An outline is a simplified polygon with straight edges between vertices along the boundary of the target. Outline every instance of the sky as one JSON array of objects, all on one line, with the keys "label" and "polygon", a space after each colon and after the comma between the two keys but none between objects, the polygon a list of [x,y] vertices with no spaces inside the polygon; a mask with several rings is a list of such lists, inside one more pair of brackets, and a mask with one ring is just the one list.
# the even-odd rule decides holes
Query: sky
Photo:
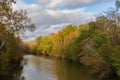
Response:
[{"label": "sky", "polygon": [[95,17],[104,11],[111,7],[115,7],[115,0],[16,0],[16,4],[13,4],[13,9],[16,10],[22,9],[26,9],[28,13],[28,15],[32,20],[32,21],[36,26],[37,27],[35,31],[33,32],[26,31],[24,37],[23,35],[23,40],[28,41],[28,40],[32,40],[39,36],[44,36],[49,34],[50,33],[55,32],[55,33],[61,29],[63,29],[66,25],[71,24],[75,25],[79,25],[83,23],[85,23],[91,20],[94,20]]}]

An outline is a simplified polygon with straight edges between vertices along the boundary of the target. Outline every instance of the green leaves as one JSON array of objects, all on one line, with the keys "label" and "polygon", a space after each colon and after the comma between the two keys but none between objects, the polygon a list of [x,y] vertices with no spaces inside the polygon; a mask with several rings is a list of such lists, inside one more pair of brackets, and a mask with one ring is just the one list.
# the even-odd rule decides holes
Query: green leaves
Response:
[{"label": "green leaves", "polygon": [[111,58],[113,62],[112,64],[115,69],[116,70],[118,75],[120,76],[120,46],[118,46],[120,45],[116,46],[113,48],[114,54],[113,52]]}]

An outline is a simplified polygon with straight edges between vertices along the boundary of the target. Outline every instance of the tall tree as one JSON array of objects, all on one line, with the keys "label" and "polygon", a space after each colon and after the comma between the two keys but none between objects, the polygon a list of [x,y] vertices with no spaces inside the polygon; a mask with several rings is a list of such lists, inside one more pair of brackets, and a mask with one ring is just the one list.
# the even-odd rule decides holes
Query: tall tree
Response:
[{"label": "tall tree", "polygon": [[12,4],[15,3],[15,0],[0,0],[0,80],[13,80],[12,76],[13,77],[15,75],[14,68],[15,68],[17,67],[15,66],[20,64],[20,60],[22,59],[22,42],[20,38],[20,34],[23,33],[24,33],[25,30],[28,30],[33,31],[35,29],[35,25],[32,23],[30,18],[28,18],[27,13],[25,10],[15,11],[12,9]]},{"label": "tall tree", "polygon": [[[17,35],[18,37],[20,33],[22,33],[27,29],[31,31],[33,31],[35,29],[35,25],[32,23],[30,18],[28,18],[27,13],[25,10],[15,11],[12,10],[12,3],[15,3],[15,0],[1,0],[0,3],[0,27],[4,28],[9,32],[15,35],[16,36]],[[0,49],[2,46],[5,42],[4,38],[1,36],[2,42]],[[1,33],[2,35],[2,32]]]}]

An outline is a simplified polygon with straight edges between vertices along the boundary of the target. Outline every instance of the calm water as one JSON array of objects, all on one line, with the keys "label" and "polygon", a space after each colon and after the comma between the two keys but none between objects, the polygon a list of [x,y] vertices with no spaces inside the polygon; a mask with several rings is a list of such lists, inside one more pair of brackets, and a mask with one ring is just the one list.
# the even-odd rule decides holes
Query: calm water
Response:
[{"label": "calm water", "polygon": [[30,55],[26,55],[28,56],[24,56],[24,60],[23,62],[24,66],[23,67],[23,71],[21,75],[21,80],[98,80],[98,78],[91,74],[90,73],[86,68],[80,66],[79,64],[73,63],[69,61],[56,59],[45,57],[41,56],[43,57],[38,57]]}]

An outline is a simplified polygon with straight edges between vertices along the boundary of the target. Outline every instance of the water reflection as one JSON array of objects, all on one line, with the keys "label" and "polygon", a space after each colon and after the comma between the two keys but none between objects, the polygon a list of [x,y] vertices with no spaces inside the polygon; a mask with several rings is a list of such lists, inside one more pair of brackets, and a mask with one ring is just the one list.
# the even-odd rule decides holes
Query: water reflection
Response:
[{"label": "water reflection", "polygon": [[59,59],[56,63],[56,70],[57,80],[98,80],[97,77],[93,76],[95,75],[90,74],[90,73],[87,68],[85,68],[82,66],[81,68],[80,64],[74,63],[68,61],[62,60],[64,61],[59,61]]},{"label": "water reflection", "polygon": [[24,56],[23,65],[24,63],[23,70],[23,71],[21,75],[21,80],[98,80],[97,78],[89,73],[88,70],[82,67],[79,66],[81,65],[75,64],[73,63],[68,61],[56,59],[54,59],[46,57],[38,57],[30,55],[26,55],[28,56]]},{"label": "water reflection", "polygon": [[24,65],[23,69],[22,78],[24,75],[25,78],[23,79],[27,80],[57,80],[55,79],[54,79],[54,75],[52,73],[51,75],[52,67],[54,66],[50,65],[51,60],[50,62],[49,60],[42,58],[44,57],[39,57],[41,58],[33,56],[29,55],[30,56],[24,56],[24,63],[23,61]]}]

